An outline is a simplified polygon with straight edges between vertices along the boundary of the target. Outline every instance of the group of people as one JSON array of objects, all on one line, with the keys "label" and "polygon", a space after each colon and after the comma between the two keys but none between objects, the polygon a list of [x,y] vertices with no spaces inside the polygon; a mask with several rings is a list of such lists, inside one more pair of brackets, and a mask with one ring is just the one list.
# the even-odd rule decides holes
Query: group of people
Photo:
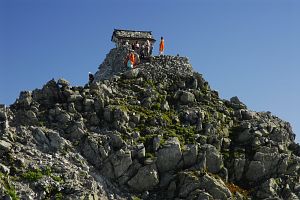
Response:
[{"label": "group of people", "polygon": [[[147,40],[141,47],[137,40],[135,43],[131,45],[131,48],[130,52],[126,58],[124,62],[125,62],[126,66],[130,69],[134,68],[136,65],[140,63],[140,56],[143,60],[145,57],[149,57],[152,53],[152,48],[153,48],[149,40]],[[164,51],[164,39],[162,36],[160,41],[159,48],[159,55],[163,55]],[[89,73],[89,84],[91,84],[94,80],[94,76],[90,71]],[[129,46],[129,42],[127,40],[125,44]]]},{"label": "group of people", "polygon": [[135,51],[138,55],[140,55],[141,58],[143,58],[147,56],[150,56],[152,52],[152,46],[149,40],[145,40],[147,41],[143,44],[141,46],[137,40],[136,43],[132,44],[131,49]]},{"label": "group of people", "polygon": [[[131,45],[131,49],[130,52],[126,58],[124,62],[126,64],[127,68],[131,69],[135,67],[136,65],[140,63],[140,58],[143,59],[146,57],[148,57],[152,54],[152,50],[153,48],[149,40],[145,40],[147,41],[142,45],[140,45],[138,41],[137,41]],[[164,39],[165,38],[161,37],[159,48],[159,55],[163,55],[164,51]],[[129,45],[128,40],[125,44],[125,45]]]}]

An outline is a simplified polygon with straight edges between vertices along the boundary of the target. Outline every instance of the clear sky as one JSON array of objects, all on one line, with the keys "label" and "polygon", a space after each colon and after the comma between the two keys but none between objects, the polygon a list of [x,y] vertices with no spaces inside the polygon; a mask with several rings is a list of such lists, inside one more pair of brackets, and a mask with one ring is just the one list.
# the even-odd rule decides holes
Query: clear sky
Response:
[{"label": "clear sky", "polygon": [[[67,79],[74,85],[82,85],[87,82],[87,72],[95,72],[105,56],[114,45],[110,40],[114,28],[126,29],[151,30],[157,39],[161,36],[165,37],[166,54],[188,56],[195,70],[202,73],[213,89],[218,90],[222,98],[228,99],[233,96],[238,96],[251,110],[260,111],[268,111],[291,123],[299,141],[300,133],[300,81],[298,77],[300,73],[300,0],[165,0],[71,0],[0,0],[0,103],[10,104],[14,102],[20,91],[40,88],[50,79],[63,77]],[[158,44],[156,44],[154,53],[157,54]]]}]

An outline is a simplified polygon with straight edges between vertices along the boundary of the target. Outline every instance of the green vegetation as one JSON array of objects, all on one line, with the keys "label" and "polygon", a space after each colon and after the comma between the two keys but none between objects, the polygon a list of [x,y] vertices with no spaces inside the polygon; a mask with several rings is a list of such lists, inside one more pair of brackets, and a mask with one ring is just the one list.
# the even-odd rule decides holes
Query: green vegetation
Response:
[{"label": "green vegetation", "polygon": [[[140,133],[140,136],[136,142],[136,143],[140,142],[144,143],[147,153],[153,153],[148,146],[152,146],[153,138],[160,134],[161,136],[160,145],[163,145],[169,137],[177,137],[183,147],[186,144],[193,144],[197,142],[195,135],[198,134],[202,134],[204,130],[200,132],[197,130],[195,125],[185,125],[179,122],[180,117],[179,115],[179,111],[172,109],[169,111],[165,111],[161,110],[162,106],[167,99],[172,106],[172,100],[174,100],[174,97],[162,92],[158,86],[159,82],[155,82],[152,80],[139,81],[138,79],[126,79],[122,77],[118,82],[118,87],[128,87],[128,85],[133,85],[132,90],[138,94],[132,98],[140,101],[150,95],[146,91],[151,91],[151,104],[149,109],[141,105],[133,105],[128,103],[133,99],[118,98],[118,97],[112,100],[109,105],[113,110],[120,109],[129,113],[134,113],[140,116],[140,120],[143,123],[136,124],[132,131]],[[196,97],[201,103],[201,112],[204,112],[204,118],[202,122],[204,127],[208,124],[213,124],[217,132],[227,137],[229,128],[228,121],[230,118],[227,117],[228,110],[224,111],[223,104],[213,98],[208,100],[211,95],[207,82],[203,87],[201,91],[196,92]],[[131,138],[124,135],[123,134],[122,139],[126,140]],[[167,90],[170,86],[166,86]],[[176,104],[176,100],[173,103]]]},{"label": "green vegetation", "polygon": [[16,192],[15,187],[8,181],[10,180],[8,175],[4,175],[4,174],[0,172],[0,184],[4,186],[5,191],[4,192],[9,195],[12,199],[13,200],[19,200],[19,198]]},{"label": "green vegetation", "polygon": [[145,154],[145,157],[148,158],[154,158],[155,157],[153,153],[149,153],[149,152]]},{"label": "green vegetation", "polygon": [[55,196],[55,200],[62,200],[63,198],[63,196],[61,192],[58,192]]},{"label": "green vegetation", "polygon": [[152,105],[151,109],[158,110],[160,110],[161,106],[161,104],[159,103],[155,103],[157,104]]},{"label": "green vegetation", "polygon": [[[53,180],[59,183],[63,183],[64,182],[62,178],[59,176],[55,175],[52,173],[52,169],[48,166],[44,167],[46,168],[40,169],[33,169],[26,172],[21,175],[22,178],[30,182],[34,182],[39,180],[45,176],[51,177]],[[51,185],[47,185],[43,188],[46,193],[46,195],[45,199],[53,199],[53,196],[55,200],[61,200],[63,196],[62,194],[55,186]]]},{"label": "green vegetation", "polygon": [[63,179],[59,176],[51,175],[51,178],[55,181],[61,183],[63,182]]},{"label": "green vegetation", "polygon": [[30,170],[22,174],[22,178],[28,181],[33,182],[34,182],[42,178],[43,176],[43,174],[41,170],[39,169],[33,169],[35,170]]},{"label": "green vegetation", "polygon": [[63,182],[63,179],[59,176],[54,175],[52,172],[51,168],[48,166],[47,166],[43,169],[33,169],[23,173],[21,176],[24,179],[30,182],[34,182],[39,180],[40,179],[44,176],[46,176],[50,177],[55,181],[61,183]]}]

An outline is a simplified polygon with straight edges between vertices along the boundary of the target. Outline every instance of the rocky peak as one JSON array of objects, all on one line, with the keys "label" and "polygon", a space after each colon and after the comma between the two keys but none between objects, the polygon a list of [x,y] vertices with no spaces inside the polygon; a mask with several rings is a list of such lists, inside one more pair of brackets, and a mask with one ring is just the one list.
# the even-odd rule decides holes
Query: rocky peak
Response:
[{"label": "rocky peak", "polygon": [[186,57],[172,56],[155,56],[143,61],[132,70],[127,70],[124,65],[124,60],[128,53],[128,47],[119,47],[111,50],[95,75],[95,82],[82,86],[73,86],[65,79],[51,80],[40,89],[22,92],[14,104],[8,107],[0,106],[0,197],[7,199],[150,199],[270,199],[300,199],[300,146],[294,142],[295,136],[289,123],[282,120],[268,112],[258,112],[252,111],[236,97],[226,100],[219,98],[217,91],[212,90],[201,74],[195,72]]},{"label": "rocky peak", "polygon": [[[140,63],[136,67],[147,73],[151,74],[151,76],[157,76],[152,79],[157,80],[164,77],[169,76],[171,81],[173,76],[188,76],[193,74],[192,66],[189,62],[187,57],[171,56],[165,55],[160,56],[152,56],[146,59],[142,59]],[[123,72],[127,71],[127,67],[125,63],[126,58],[130,52],[131,48],[124,46],[119,47],[111,49],[107,55],[103,62],[99,67],[99,70],[95,74],[95,81],[98,81],[110,79],[113,76]]]}]

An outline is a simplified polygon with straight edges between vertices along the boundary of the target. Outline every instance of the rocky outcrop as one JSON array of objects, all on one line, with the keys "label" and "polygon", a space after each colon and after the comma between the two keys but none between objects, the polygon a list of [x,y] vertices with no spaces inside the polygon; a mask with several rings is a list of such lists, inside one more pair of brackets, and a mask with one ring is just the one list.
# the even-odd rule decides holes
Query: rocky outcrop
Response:
[{"label": "rocky outcrop", "polygon": [[128,47],[127,49],[124,45],[124,47],[115,48],[110,51],[106,56],[105,60],[103,62],[99,67],[99,71],[97,71],[94,77],[95,77],[95,81],[98,81],[107,79],[111,77],[115,74],[126,71],[127,68],[124,62],[129,52],[130,52]]},{"label": "rocky outcrop", "polygon": [[123,62],[128,50],[125,46],[111,50],[95,75],[95,81],[83,87],[74,87],[65,79],[51,80],[40,89],[21,92],[15,103],[8,107],[0,105],[0,197],[4,199],[153,199],[179,199],[300,199],[300,146],[294,142],[295,136],[289,123],[282,120],[268,112],[258,112],[252,111],[236,97],[226,100],[219,98],[217,91],[212,90],[201,74],[194,72],[187,58],[176,56],[164,56],[152,57],[148,60],[143,60],[135,69],[127,70]]}]

